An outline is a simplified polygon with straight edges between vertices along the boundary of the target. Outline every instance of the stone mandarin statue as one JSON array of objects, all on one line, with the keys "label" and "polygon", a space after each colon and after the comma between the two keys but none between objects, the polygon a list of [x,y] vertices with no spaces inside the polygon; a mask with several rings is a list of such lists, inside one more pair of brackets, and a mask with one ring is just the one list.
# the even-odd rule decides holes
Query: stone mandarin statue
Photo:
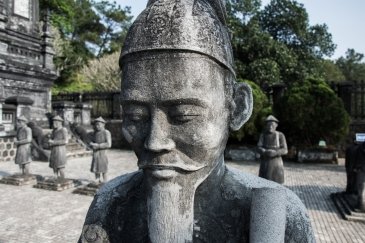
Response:
[{"label": "stone mandarin statue", "polygon": [[17,147],[16,155],[15,159],[15,163],[18,164],[21,170],[22,175],[27,176],[29,176],[29,169],[31,160],[31,147],[30,147],[32,140],[32,131],[27,125],[28,120],[23,115],[17,118],[17,135],[16,139],[15,144]]},{"label": "stone mandarin statue", "polygon": [[112,143],[111,139],[111,135],[109,131],[105,129],[105,120],[101,117],[94,120],[94,132],[92,137],[92,141],[89,146],[93,149],[93,156],[91,168],[91,172],[95,172],[96,181],[101,182],[100,174],[104,175],[103,176],[103,181],[106,182],[107,180],[108,163],[108,159],[106,154],[106,150],[111,147]]},{"label": "stone mandarin statue", "polygon": [[365,180],[365,142],[360,143],[362,144],[357,144],[349,147],[346,151],[346,159],[345,163],[347,178],[347,183],[346,188],[345,195],[348,201],[351,201],[351,204],[357,209],[365,213],[365,199],[364,195],[365,191],[364,192]]},{"label": "stone mandarin statue", "polygon": [[279,121],[273,116],[271,115],[266,118],[266,123],[265,130],[260,136],[258,144],[258,151],[261,156],[260,159],[261,160],[259,174],[260,177],[282,184],[284,183],[284,168],[283,161],[281,156],[288,153],[286,141],[284,134],[280,132],[276,131]]},{"label": "stone mandarin statue", "polygon": [[59,179],[65,179],[65,168],[67,160],[67,156],[66,145],[68,142],[68,134],[67,129],[63,127],[63,119],[59,116],[55,116],[53,119],[53,130],[51,135],[51,139],[49,141],[49,146],[51,147],[51,151],[49,167],[53,169],[56,178]]},{"label": "stone mandarin statue", "polygon": [[[116,178],[104,185],[95,197],[88,212],[79,242],[151,242],[156,243],[215,242],[284,242],[314,242],[312,229],[304,206],[294,193],[278,184],[226,167],[224,163],[224,151],[230,130],[237,130],[249,119],[252,109],[252,97],[251,90],[245,83],[235,83],[230,35],[225,24],[226,13],[224,1],[192,0],[150,0],[146,8],[130,28],[122,51],[120,63],[123,75],[122,95],[123,107],[123,134],[137,155],[139,171]],[[270,193],[262,193],[264,189],[271,192],[276,189],[279,193],[277,198]],[[270,213],[265,220],[259,218],[265,214],[264,208]],[[252,207],[251,202],[264,202],[256,207]]]}]

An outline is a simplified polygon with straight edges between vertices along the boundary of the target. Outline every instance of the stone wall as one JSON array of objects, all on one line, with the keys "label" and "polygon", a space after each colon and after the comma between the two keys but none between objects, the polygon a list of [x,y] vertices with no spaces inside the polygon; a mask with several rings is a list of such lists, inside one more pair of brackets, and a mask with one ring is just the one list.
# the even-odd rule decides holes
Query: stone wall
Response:
[{"label": "stone wall", "polygon": [[0,137],[0,162],[10,161],[14,161],[16,152],[16,146],[14,143],[14,141],[15,137]]}]

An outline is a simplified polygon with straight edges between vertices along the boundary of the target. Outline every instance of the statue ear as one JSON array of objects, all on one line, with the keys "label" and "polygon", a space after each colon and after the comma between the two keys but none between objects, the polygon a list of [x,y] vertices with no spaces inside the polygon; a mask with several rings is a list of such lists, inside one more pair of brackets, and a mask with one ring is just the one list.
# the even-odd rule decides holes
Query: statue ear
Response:
[{"label": "statue ear", "polygon": [[250,117],[252,113],[253,105],[253,100],[252,91],[249,85],[241,82],[239,83],[235,83],[234,90],[233,98],[231,108],[231,113],[230,128],[232,131],[236,131],[240,129],[243,124],[247,122]]}]

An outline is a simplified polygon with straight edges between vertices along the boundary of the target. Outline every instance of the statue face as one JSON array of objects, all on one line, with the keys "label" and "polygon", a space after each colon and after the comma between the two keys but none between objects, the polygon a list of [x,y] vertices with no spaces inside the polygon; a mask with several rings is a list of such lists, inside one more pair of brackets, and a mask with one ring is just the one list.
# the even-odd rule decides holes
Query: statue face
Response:
[{"label": "statue face", "polygon": [[26,122],[22,120],[17,120],[17,127],[20,128],[24,127],[26,124]]},{"label": "statue face", "polygon": [[53,127],[56,129],[62,127],[62,122],[57,120],[54,120],[53,123]]},{"label": "statue face", "polygon": [[224,86],[224,77],[220,66],[207,58],[197,54],[174,54],[160,53],[124,63],[123,68],[123,88],[122,92],[123,108],[123,134],[133,148],[139,160],[138,165],[141,169],[145,169],[157,177],[173,177],[179,174],[196,171],[206,167],[213,166],[223,154],[228,135],[228,123],[229,111],[227,107]]},{"label": "statue face", "polygon": [[101,122],[95,122],[95,126],[94,124],[95,130],[100,131],[105,127],[105,124]]},{"label": "statue face", "polygon": [[276,122],[272,121],[268,121],[266,124],[266,128],[267,132],[271,133],[275,132],[278,125]]}]

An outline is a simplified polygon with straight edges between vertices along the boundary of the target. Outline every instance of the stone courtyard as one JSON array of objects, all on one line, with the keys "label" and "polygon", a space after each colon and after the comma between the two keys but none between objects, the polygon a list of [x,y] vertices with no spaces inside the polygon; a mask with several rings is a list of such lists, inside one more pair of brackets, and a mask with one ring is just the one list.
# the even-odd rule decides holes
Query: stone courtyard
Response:
[{"label": "stone courtyard", "polygon": [[[0,184],[0,243],[60,243],[77,242],[87,210],[93,197],[73,194],[71,189],[61,192],[48,191],[25,186],[20,187]],[[341,191],[345,188],[346,180],[345,169],[341,160],[340,165],[328,164],[310,164],[286,163],[285,186],[291,189],[301,198],[308,209],[314,229],[317,242],[365,242],[365,224],[342,220],[330,197],[331,193]],[[136,170],[136,158],[133,152],[129,151],[112,150],[108,152],[110,164],[110,178]],[[93,179],[93,174],[89,172],[92,157],[85,157],[69,160],[66,170],[66,177],[80,180],[84,185]],[[257,174],[259,166],[258,162],[236,162],[228,161],[227,164],[246,172]],[[32,173],[44,176],[52,176],[52,172],[47,163],[39,162],[34,162],[31,166]],[[12,162],[0,162],[0,178],[18,172],[17,166]]]}]

